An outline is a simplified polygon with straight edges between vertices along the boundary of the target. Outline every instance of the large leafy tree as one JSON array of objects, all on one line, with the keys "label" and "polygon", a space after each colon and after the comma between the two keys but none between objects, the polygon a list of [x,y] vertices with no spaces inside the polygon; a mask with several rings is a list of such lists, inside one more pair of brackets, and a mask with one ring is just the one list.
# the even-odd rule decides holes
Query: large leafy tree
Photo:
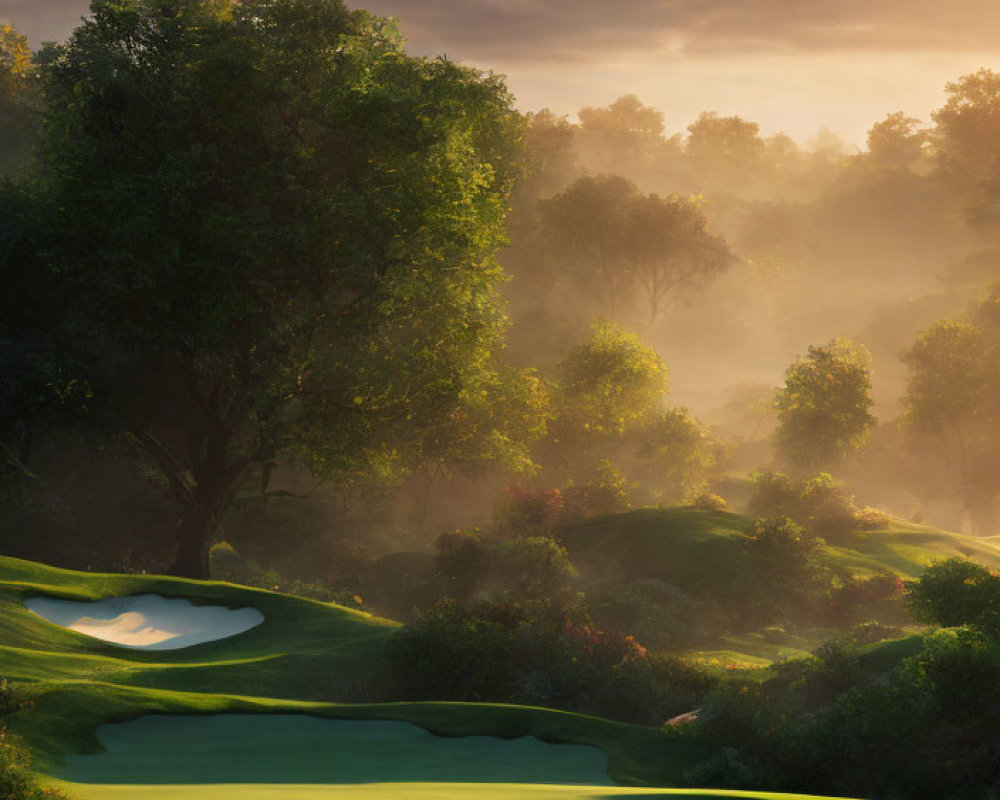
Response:
[{"label": "large leafy tree", "polygon": [[543,231],[552,259],[574,282],[613,318],[639,286],[645,294],[652,322],[683,291],[714,277],[731,265],[733,257],[723,238],[708,231],[708,222],[697,200],[681,197],[641,193],[633,183],[617,175],[579,178],[563,192],[541,203]]},{"label": "large leafy tree", "polygon": [[778,424],[774,436],[777,447],[786,461],[795,468],[809,474],[828,469],[862,446],[876,420],[871,413],[871,355],[863,346],[844,338],[835,338],[825,345],[809,347],[807,355],[799,359],[786,370],[785,386],[778,390],[775,401],[778,417]]},{"label": "large leafy tree", "polygon": [[[252,478],[265,490],[271,467],[295,458],[319,475],[344,483],[403,477],[427,458],[516,459],[514,438],[531,424],[503,412],[505,398],[530,394],[521,374],[495,369],[491,356],[503,328],[494,253],[500,244],[520,122],[502,81],[444,60],[408,58],[392,24],[331,0],[94,0],[90,15],[48,70],[46,128],[38,172],[45,201],[45,248],[6,247],[8,270],[36,269],[67,302],[58,315],[102,423],[125,432],[172,491],[180,509],[175,573],[205,577],[209,545],[227,508]],[[537,405],[529,399],[515,405],[528,413]]]}]

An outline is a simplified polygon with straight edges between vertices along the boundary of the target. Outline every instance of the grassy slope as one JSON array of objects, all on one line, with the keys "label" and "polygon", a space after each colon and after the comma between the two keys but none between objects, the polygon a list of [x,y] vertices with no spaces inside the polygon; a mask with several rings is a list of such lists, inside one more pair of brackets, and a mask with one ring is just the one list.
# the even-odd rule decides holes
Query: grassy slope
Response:
[{"label": "grassy slope", "polygon": [[[686,587],[722,588],[727,583],[729,574],[738,570],[745,557],[742,545],[753,524],[749,517],[727,512],[702,511],[691,508],[644,508],[624,513],[590,519],[560,532],[574,562],[601,566],[605,574],[628,580],[657,578]],[[904,577],[916,577],[934,561],[957,555],[1000,569],[1000,544],[992,538],[979,538],[893,520],[885,529],[855,533],[826,548],[834,566],[857,575],[888,572]]]},{"label": "grassy slope", "polygon": [[[0,675],[33,683],[33,708],[14,717],[12,723],[36,752],[43,767],[52,767],[65,752],[101,752],[93,731],[104,722],[131,720],[145,713],[297,712],[336,718],[403,720],[443,735],[492,735],[506,738],[533,735],[545,741],[594,745],[608,753],[611,777],[622,783],[677,784],[683,771],[715,751],[708,743],[669,737],[656,730],[568,713],[527,707],[455,703],[389,703],[357,705],[315,702],[316,697],[354,696],[375,671],[385,669],[380,649],[396,624],[336,606],[226,584],[154,577],[76,573],[0,556]],[[49,624],[22,607],[25,598],[40,594],[82,599],[151,592],[237,607],[251,605],[263,611],[265,623],[239,636],[176,651],[149,652],[121,649]]]},{"label": "grassy slope", "polygon": [[[163,577],[80,573],[0,556],[0,675],[19,680],[98,680],[109,683],[168,689],[318,700],[365,699],[366,686],[388,668],[381,656],[382,646],[397,624],[360,612],[333,605],[222,583],[189,581]],[[259,608],[266,621],[240,636],[173,651],[126,650],[48,623],[25,609],[22,603],[31,596],[46,595],[82,600],[150,592],[185,597],[196,603]]]},{"label": "grassy slope", "polygon": [[[753,524],[751,518],[734,513],[701,511],[691,508],[644,508],[625,513],[590,519],[561,531],[561,536],[575,564],[595,579],[625,582],[646,579],[661,580],[702,596],[731,591],[732,577],[745,567],[748,556],[743,546]],[[857,576],[886,572],[905,578],[918,577],[927,566],[939,560],[955,556],[966,557],[994,568],[1000,568],[1000,542],[993,538],[978,538],[893,520],[885,529],[854,533],[825,549],[833,567]],[[803,657],[837,632],[819,630],[775,635],[771,633],[751,633],[723,638],[715,649],[692,654],[707,663],[729,667],[762,667],[781,659]]]}]

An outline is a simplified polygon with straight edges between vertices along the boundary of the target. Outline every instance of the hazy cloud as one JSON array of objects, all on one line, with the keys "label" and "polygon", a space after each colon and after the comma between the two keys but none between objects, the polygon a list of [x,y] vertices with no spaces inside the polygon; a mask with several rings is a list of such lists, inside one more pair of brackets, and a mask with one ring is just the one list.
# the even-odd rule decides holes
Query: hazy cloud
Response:
[{"label": "hazy cloud", "polygon": [[28,37],[34,47],[45,41],[63,41],[79,23],[81,17],[89,8],[89,0],[0,0],[0,23],[10,24]]},{"label": "hazy cloud", "polygon": [[932,49],[937,50],[994,49],[1000,37],[1000,5],[994,0],[710,0],[494,0],[370,0],[365,6],[378,13],[398,16],[415,49],[426,51],[446,50],[455,57],[480,61],[539,61],[573,59],[592,63],[626,52],[657,51],[678,56],[852,50]]},{"label": "hazy cloud", "polygon": [[[446,52],[454,58],[503,63],[560,60],[596,62],[638,50],[683,56],[839,50],[962,49],[994,50],[1000,40],[1000,4],[993,0],[738,0],[462,0],[350,0],[348,4],[399,17],[414,50],[431,53]],[[88,0],[0,0],[0,19],[12,23],[37,45],[41,40],[63,40],[87,10]]]}]

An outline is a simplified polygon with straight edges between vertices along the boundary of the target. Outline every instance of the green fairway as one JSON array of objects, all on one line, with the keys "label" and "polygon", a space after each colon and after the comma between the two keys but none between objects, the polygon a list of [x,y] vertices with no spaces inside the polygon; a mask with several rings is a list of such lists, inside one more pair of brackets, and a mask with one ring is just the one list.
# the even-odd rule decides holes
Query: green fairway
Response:
[{"label": "green fairway", "polygon": [[348,785],[280,784],[140,785],[108,785],[55,782],[52,784],[83,800],[248,800],[411,800],[460,800],[470,797],[480,800],[624,800],[630,798],[668,798],[672,800],[799,800],[843,800],[836,798],[763,792],[747,792],[720,790],[660,789],[532,784],[404,783],[381,783]]},{"label": "green fairway", "polygon": [[407,722],[321,719],[304,715],[224,715],[199,717],[151,715],[126,723],[102,726],[96,733],[106,751],[98,755],[70,755],[54,774],[68,780],[93,783],[276,783],[473,782],[611,784],[607,770],[607,756],[597,748],[578,745],[547,744],[529,736],[506,740],[486,736],[440,737]]}]

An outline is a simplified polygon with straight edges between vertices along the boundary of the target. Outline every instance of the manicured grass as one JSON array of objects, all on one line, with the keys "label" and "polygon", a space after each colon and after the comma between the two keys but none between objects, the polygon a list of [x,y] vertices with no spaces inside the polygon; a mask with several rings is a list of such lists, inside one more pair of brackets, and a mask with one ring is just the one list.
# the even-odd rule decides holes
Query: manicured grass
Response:
[{"label": "manicured grass", "polygon": [[[202,582],[163,577],[80,573],[0,556],[0,675],[19,680],[92,680],[153,688],[316,700],[364,700],[385,677],[388,667],[381,654],[385,641],[399,625],[393,622],[335,605],[218,582]],[[258,608],[266,619],[261,625],[237,636],[173,651],[146,651],[121,648],[46,622],[23,607],[25,599],[41,595],[83,600],[148,593],[187,598],[196,603]]]},{"label": "manicured grass", "polygon": [[702,740],[677,737],[660,730],[608,721],[595,717],[531,707],[494,704],[454,703],[411,703],[329,704],[212,694],[187,693],[79,682],[37,685],[31,712],[15,716],[11,723],[33,748],[44,771],[54,770],[67,753],[99,753],[103,749],[94,732],[105,722],[133,720],[145,713],[170,714],[277,714],[298,713],[334,719],[365,720],[397,720],[412,723],[441,736],[494,736],[504,740],[531,735],[544,742],[557,742],[593,746],[607,753],[610,777],[621,784],[678,785],[685,771],[715,753],[715,746]]},{"label": "manicured grass", "polygon": [[460,800],[471,797],[477,800],[605,800],[635,798],[663,798],[671,800],[731,800],[738,797],[747,800],[840,800],[835,798],[763,792],[744,792],[723,790],[655,789],[596,786],[574,786],[534,784],[394,783],[379,783],[354,785],[247,784],[159,785],[102,785],[53,782],[55,786],[83,800],[235,800]]},{"label": "manicured grass", "polygon": [[[321,699],[363,699],[366,682],[377,686],[386,668],[381,649],[397,624],[336,606],[228,584],[156,577],[78,573],[7,558],[0,561],[0,675],[29,683],[34,707],[12,718],[11,724],[35,752],[41,769],[53,769],[66,754],[100,752],[94,732],[103,723],[132,720],[144,714],[304,713],[322,717],[406,721],[443,736],[536,737],[543,741],[588,745],[602,749],[608,756],[612,778],[624,784],[677,785],[684,771],[716,751],[708,742],[673,737],[658,730],[546,709],[490,704],[452,703],[381,703],[353,704],[316,702]],[[176,651],[146,651],[120,648],[49,624],[23,607],[24,598],[41,595],[86,599],[151,592],[233,607],[252,606],[264,613],[265,622],[241,635]]]},{"label": "manicured grass", "polygon": [[73,782],[127,784],[260,783],[325,783],[329,784],[385,782],[483,782],[610,785],[605,752],[592,746],[545,743],[527,736],[506,740],[485,736],[439,737],[407,722],[379,720],[331,720],[302,715],[260,715],[234,714],[209,716],[148,715],[127,723],[100,726],[96,733],[106,751],[99,755],[70,755],[52,774]]},{"label": "manicured grass", "polygon": [[126,786],[53,782],[55,786],[83,800],[235,800],[398,800],[464,800],[470,796],[480,800],[605,800],[635,798],[663,798],[673,800],[729,800],[736,798],[747,800],[840,800],[835,798],[798,794],[780,794],[773,792],[745,792],[705,789],[646,789],[600,786],[563,786],[539,784],[493,783],[374,783],[355,785],[303,784],[208,784],[189,786],[136,785]]}]

